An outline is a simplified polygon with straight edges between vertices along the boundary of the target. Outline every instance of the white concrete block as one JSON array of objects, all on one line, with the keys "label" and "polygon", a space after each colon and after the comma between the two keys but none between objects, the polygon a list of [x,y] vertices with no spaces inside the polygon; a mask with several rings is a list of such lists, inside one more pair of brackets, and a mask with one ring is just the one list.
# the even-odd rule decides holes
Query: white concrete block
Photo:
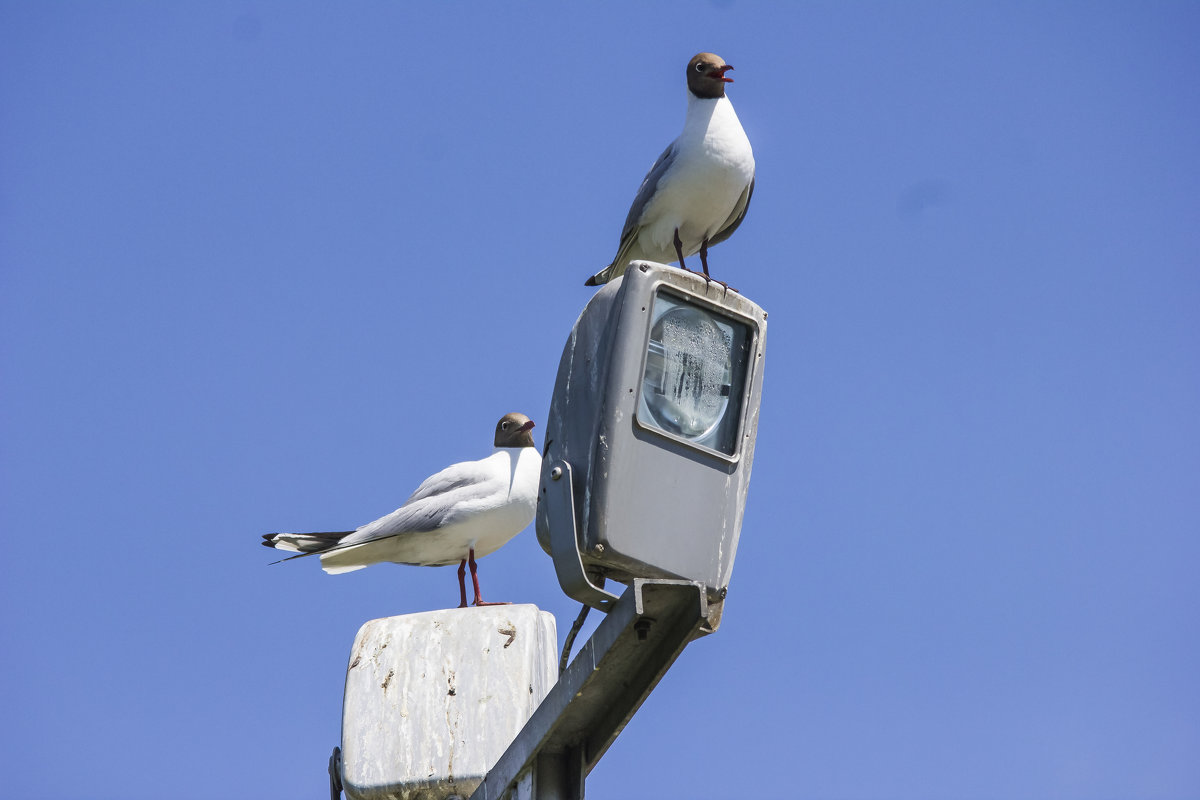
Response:
[{"label": "white concrete block", "polygon": [[531,605],[509,605],[436,611],[367,621],[355,639],[347,672],[342,723],[342,780],[346,797],[352,800],[440,800],[454,796],[469,797],[557,680],[556,630],[554,616]]}]

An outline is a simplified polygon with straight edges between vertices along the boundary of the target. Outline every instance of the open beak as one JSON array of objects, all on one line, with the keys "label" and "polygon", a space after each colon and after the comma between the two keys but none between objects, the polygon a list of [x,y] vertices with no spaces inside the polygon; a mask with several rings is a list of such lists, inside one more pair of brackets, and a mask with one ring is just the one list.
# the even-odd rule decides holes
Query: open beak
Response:
[{"label": "open beak", "polygon": [[732,83],[733,79],[724,76],[726,72],[734,69],[735,68],[731,65],[726,64],[713,70],[708,76],[724,82]]}]

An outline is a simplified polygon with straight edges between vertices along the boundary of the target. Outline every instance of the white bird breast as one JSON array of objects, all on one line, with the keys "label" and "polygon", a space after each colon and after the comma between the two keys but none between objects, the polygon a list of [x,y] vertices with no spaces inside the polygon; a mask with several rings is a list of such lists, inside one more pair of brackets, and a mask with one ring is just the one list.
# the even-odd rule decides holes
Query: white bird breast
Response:
[{"label": "white bird breast", "polygon": [[754,161],[751,147],[731,104],[725,97],[713,104],[699,101],[690,104],[684,131],[677,141],[674,162],[662,179],[642,218],[643,249],[649,244],[670,256],[667,260],[674,260],[674,235],[678,228],[685,256],[698,252],[704,240],[713,238],[722,228],[754,175]]}]

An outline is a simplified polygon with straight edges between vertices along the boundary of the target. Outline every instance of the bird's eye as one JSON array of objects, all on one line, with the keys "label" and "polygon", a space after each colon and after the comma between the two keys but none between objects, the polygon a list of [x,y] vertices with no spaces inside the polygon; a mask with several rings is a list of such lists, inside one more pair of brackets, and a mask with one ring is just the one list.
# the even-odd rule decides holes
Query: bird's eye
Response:
[{"label": "bird's eye", "polygon": [[510,424],[506,421],[501,424],[501,429],[503,430],[507,430]]},{"label": "bird's eye", "polygon": [[705,65],[702,63],[697,63],[694,68],[696,72],[701,73],[705,71]]}]

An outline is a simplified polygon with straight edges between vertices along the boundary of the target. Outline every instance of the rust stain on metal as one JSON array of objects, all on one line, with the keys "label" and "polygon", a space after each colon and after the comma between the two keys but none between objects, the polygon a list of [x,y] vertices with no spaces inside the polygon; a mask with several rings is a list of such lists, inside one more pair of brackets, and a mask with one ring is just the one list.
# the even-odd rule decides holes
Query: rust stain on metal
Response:
[{"label": "rust stain on metal", "polygon": [[502,628],[498,629],[498,633],[508,636],[508,640],[504,643],[503,647],[508,648],[515,640],[517,633],[515,627],[513,628]]}]

